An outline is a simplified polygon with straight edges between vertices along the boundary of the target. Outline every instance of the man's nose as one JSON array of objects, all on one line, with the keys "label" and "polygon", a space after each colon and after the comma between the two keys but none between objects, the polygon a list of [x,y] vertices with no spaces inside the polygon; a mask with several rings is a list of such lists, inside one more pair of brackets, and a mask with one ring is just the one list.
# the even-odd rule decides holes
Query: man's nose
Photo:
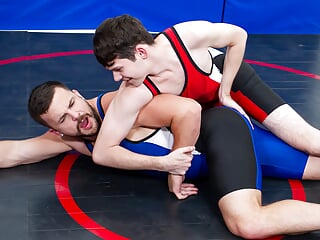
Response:
[{"label": "man's nose", "polygon": [[72,119],[74,121],[78,120],[78,119],[80,116],[81,115],[80,112],[77,112],[70,109],[68,109],[68,113],[69,115]]},{"label": "man's nose", "polygon": [[122,75],[118,72],[113,72],[113,75],[114,81],[118,81],[122,80]]}]

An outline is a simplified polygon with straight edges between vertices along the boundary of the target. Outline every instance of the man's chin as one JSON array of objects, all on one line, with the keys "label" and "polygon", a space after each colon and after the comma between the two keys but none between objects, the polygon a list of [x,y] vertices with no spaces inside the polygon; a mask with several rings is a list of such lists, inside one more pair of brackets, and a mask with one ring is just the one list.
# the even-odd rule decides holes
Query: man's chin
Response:
[{"label": "man's chin", "polygon": [[82,138],[90,139],[94,139],[95,140],[97,135],[97,131],[92,131],[90,132],[81,132],[78,136]]}]

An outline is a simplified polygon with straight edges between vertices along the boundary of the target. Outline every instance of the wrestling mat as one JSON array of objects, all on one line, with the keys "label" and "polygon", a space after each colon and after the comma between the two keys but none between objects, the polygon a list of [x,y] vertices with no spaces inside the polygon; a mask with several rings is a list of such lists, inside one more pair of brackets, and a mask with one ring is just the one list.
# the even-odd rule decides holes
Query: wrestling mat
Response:
[{"label": "wrestling mat", "polygon": [[[227,230],[217,208],[208,195],[208,187],[205,178],[195,181],[200,189],[199,194],[179,202],[167,189],[166,181],[149,176],[145,176],[133,171],[123,171],[95,165],[90,158],[71,152],[39,163],[0,170],[0,239],[38,240],[102,239],[117,240],[133,239],[140,240],[181,240],[238,239]],[[110,81],[112,75],[101,67],[96,61],[92,53],[92,34],[35,33],[29,32],[0,32],[0,90],[1,94],[0,119],[0,139],[22,139],[42,134],[46,129],[33,122],[27,112],[27,99],[32,88],[42,82],[50,80],[60,80],[72,88],[78,89],[84,96],[89,98],[107,90],[115,90],[118,86]],[[257,71],[262,78],[313,125],[320,128],[319,104],[320,100],[320,65],[320,37],[316,35],[250,35],[245,58]],[[320,181],[305,181],[270,179],[265,178],[263,182],[263,203],[267,204],[278,200],[290,198],[320,203]],[[292,236],[278,236],[271,239],[320,239],[320,232],[314,232],[309,234]]]}]

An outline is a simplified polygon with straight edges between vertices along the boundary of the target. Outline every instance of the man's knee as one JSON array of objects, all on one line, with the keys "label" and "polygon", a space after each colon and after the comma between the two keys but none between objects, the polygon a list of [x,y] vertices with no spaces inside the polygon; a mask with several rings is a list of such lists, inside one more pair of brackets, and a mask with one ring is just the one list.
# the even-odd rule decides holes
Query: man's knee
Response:
[{"label": "man's knee", "polygon": [[235,235],[246,239],[259,239],[264,238],[264,230],[265,226],[257,216],[258,214],[255,217],[255,214],[243,214],[236,216],[236,215],[225,217],[224,218],[226,224],[230,232],[231,232]]},{"label": "man's knee", "polygon": [[225,223],[229,230],[231,232],[235,235],[247,239],[256,239],[263,238],[265,234],[265,225],[264,223],[265,219],[262,213],[263,212],[261,204],[261,193],[259,190],[251,189],[244,189],[242,190],[235,191],[226,195],[219,200],[219,207],[225,222]]}]

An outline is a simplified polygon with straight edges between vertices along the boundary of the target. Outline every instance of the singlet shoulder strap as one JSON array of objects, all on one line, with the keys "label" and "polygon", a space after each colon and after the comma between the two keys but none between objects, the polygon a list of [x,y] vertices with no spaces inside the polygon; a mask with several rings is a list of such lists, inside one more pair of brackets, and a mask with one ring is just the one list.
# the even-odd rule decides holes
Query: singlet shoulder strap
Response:
[{"label": "singlet shoulder strap", "polygon": [[[99,115],[103,121],[105,115],[102,105],[101,101],[102,97],[104,94],[105,93],[100,93],[102,94],[98,95],[97,99],[96,104],[98,111]],[[88,150],[92,153],[93,151],[93,144],[90,142],[92,141],[84,140],[84,142]]]},{"label": "singlet shoulder strap", "polygon": [[[163,31],[164,36],[166,36],[177,55],[184,69],[187,76],[192,76],[193,72],[197,73],[197,72],[202,74],[207,75],[211,74],[212,68],[212,66],[209,74],[200,69],[197,65],[193,60],[191,56],[175,28],[171,27]],[[209,54],[211,55],[210,51],[208,50]]]},{"label": "singlet shoulder strap", "polygon": [[153,96],[155,96],[161,94],[160,90],[157,87],[148,76],[147,76],[144,81],[143,84],[149,89]]},{"label": "singlet shoulder strap", "polygon": [[192,59],[187,50],[180,37],[174,27],[171,27],[162,32],[167,38],[176,52],[178,56],[180,58],[180,62],[182,59],[185,63],[187,59],[188,61],[193,63]]},{"label": "singlet shoulder strap", "polygon": [[102,97],[104,94],[103,92],[102,94],[98,95],[97,99],[96,104],[100,118],[103,120],[105,115],[102,105],[101,101]]}]

